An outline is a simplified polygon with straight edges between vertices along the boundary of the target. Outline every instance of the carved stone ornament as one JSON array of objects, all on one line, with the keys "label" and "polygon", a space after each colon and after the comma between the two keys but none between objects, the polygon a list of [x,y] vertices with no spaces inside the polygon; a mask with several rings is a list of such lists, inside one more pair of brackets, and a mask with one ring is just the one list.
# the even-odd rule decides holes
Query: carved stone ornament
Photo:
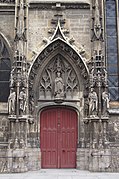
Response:
[{"label": "carved stone ornament", "polygon": [[22,88],[19,95],[19,108],[20,112],[19,110],[20,115],[25,114],[26,110],[26,93],[24,88]]},{"label": "carved stone ornament", "polygon": [[109,108],[109,99],[110,101],[109,97],[109,93],[105,91],[102,93],[102,113],[105,117],[107,114],[107,112]]},{"label": "carved stone ornament", "polygon": [[[36,81],[38,78],[37,74],[38,74],[42,64],[46,63],[47,59],[51,56],[55,56],[57,58],[52,59],[47,66],[47,67],[44,68],[44,72],[42,74],[42,78],[40,79],[39,90],[39,99],[50,99],[57,98],[58,95],[55,90],[56,90],[55,85],[55,81],[58,74],[60,77],[60,89],[62,87],[62,97],[60,96],[63,99],[68,97],[68,95],[72,98],[76,95],[78,88],[78,82],[75,71],[73,69],[66,59],[61,55],[62,53],[67,55],[69,59],[72,59],[72,61],[79,70],[80,74],[80,78],[82,78],[82,82],[85,87],[86,92],[87,91],[88,85],[88,80],[89,74],[88,69],[85,63],[81,57],[72,47],[62,40],[61,39],[57,39],[52,42],[42,51],[34,62],[31,69],[30,68],[29,77],[29,100],[30,102],[33,97],[34,99],[34,90],[36,90]],[[62,86],[61,84],[61,77],[62,78]],[[56,54],[59,52],[59,55]],[[67,94],[65,97],[66,92]],[[60,74],[57,73],[60,72]],[[53,55],[54,54],[55,54],[57,55]],[[59,68],[58,66],[59,63]]]},{"label": "carved stone ornament", "polygon": [[40,80],[39,89],[39,99],[51,99],[60,100],[65,98],[72,99],[78,97],[79,86],[77,77],[75,72],[71,66],[61,55],[57,55],[47,66],[44,71]]},{"label": "carved stone ornament", "polygon": [[16,97],[16,93],[13,88],[12,90],[11,88],[11,92],[8,98],[8,110],[9,114],[10,114],[14,115],[15,113],[15,109]]}]

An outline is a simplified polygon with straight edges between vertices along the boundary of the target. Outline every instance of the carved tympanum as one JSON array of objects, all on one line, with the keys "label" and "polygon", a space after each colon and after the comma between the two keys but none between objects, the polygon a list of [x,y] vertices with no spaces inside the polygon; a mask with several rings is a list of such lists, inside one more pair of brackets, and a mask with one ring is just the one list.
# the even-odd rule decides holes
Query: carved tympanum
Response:
[{"label": "carved tympanum", "polygon": [[79,97],[78,95],[79,89],[78,80],[75,72],[71,65],[60,55],[57,55],[51,60],[43,72],[39,84],[39,99],[67,99],[65,98],[72,99],[76,98],[75,99]]}]

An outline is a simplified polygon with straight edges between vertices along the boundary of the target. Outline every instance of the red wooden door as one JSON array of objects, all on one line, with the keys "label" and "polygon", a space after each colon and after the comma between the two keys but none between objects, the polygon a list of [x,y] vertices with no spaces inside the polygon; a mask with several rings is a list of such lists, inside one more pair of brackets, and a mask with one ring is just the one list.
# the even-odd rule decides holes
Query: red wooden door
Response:
[{"label": "red wooden door", "polygon": [[48,109],[41,112],[41,139],[41,167],[44,168],[75,168],[76,166],[76,156],[77,136],[77,115],[75,111],[70,109],[62,108],[55,108],[51,109]]}]

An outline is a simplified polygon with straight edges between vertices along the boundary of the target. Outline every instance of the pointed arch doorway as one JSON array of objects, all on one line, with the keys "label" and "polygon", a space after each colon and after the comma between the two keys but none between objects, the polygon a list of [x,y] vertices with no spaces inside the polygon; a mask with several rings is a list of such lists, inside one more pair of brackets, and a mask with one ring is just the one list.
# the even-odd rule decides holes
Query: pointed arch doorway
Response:
[{"label": "pointed arch doorway", "polygon": [[41,112],[40,119],[40,128],[41,126],[40,132],[41,152],[41,167],[44,168],[76,168],[76,159],[77,139],[77,123],[78,123],[76,111],[73,110],[69,108],[60,107],[52,108],[46,109]]}]

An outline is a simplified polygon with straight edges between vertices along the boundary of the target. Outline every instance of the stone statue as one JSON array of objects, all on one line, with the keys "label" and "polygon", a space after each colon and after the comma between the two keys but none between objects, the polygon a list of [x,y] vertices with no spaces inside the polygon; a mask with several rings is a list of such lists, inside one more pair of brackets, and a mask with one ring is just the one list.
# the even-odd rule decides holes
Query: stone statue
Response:
[{"label": "stone statue", "polygon": [[10,86],[13,87],[14,81],[13,77],[14,71],[14,69],[11,70],[10,79]]},{"label": "stone statue", "polygon": [[90,94],[89,92],[89,116],[92,115],[96,116],[97,115],[98,105],[98,99],[97,94],[92,87]]},{"label": "stone statue", "polygon": [[61,72],[58,71],[57,74],[57,76],[55,80],[55,94],[54,92],[55,98],[56,98],[60,99],[64,97],[64,84],[63,80],[61,76]]},{"label": "stone statue", "polygon": [[24,88],[23,88],[19,95],[19,102],[20,106],[19,104],[20,108],[19,107],[20,110],[20,114],[24,114],[26,110],[26,93],[24,92]]},{"label": "stone statue", "polygon": [[14,142],[14,149],[15,149],[19,148],[19,143],[17,137]]},{"label": "stone statue", "polygon": [[8,108],[9,114],[15,114],[15,107],[16,95],[15,91],[12,91],[9,96],[8,101]]},{"label": "stone statue", "polygon": [[109,95],[105,90],[102,94],[102,109],[103,107],[102,112],[103,110],[103,115],[106,115],[107,113],[107,109],[109,109]]}]

